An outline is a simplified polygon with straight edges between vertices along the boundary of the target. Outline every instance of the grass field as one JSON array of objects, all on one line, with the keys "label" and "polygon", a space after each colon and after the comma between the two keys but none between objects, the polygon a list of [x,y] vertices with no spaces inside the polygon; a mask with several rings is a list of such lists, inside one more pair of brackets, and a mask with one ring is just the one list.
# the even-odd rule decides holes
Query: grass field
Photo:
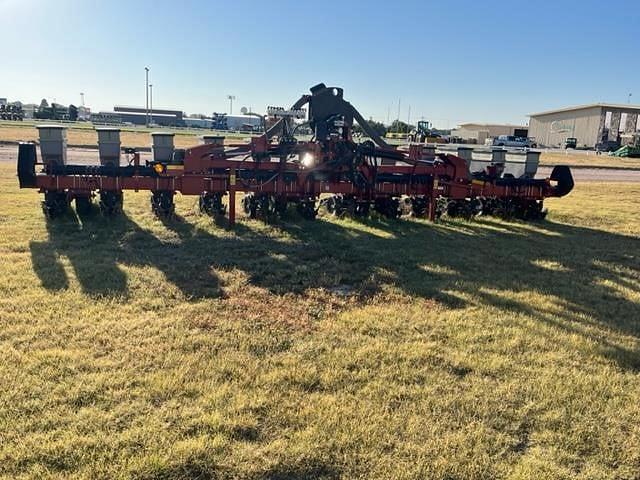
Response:
[{"label": "grass field", "polygon": [[555,165],[564,164],[576,167],[596,167],[609,168],[634,169],[640,169],[640,158],[621,158],[607,155],[607,154],[596,155],[591,152],[589,154],[581,153],[574,153],[570,151],[565,153],[545,152],[541,153],[540,162],[543,165]]},{"label": "grass field", "polygon": [[[8,127],[0,126],[0,140],[11,141],[34,141],[38,140],[38,133],[35,128],[13,127]],[[69,145],[97,145],[97,135],[95,130],[85,129],[69,129],[67,133],[67,141]],[[135,132],[123,131],[121,134],[121,141],[122,147],[150,147],[151,143],[151,137],[149,133],[145,132]],[[194,135],[189,134],[187,135],[175,135],[174,140],[176,148],[184,148],[199,144],[199,139]]]},{"label": "grass field", "polygon": [[115,219],[70,216],[48,224],[43,218],[35,190],[18,190],[13,165],[0,164],[0,459],[2,478],[136,478],[141,479],[232,478],[271,479],[320,478],[559,479],[638,479],[640,474],[640,219],[640,187],[636,184],[581,184],[569,197],[548,202],[551,213],[545,222],[530,225],[487,218],[474,221],[407,221],[290,220],[271,226],[243,219],[232,232],[197,214],[194,198],[178,198],[178,219],[161,223],[150,214],[147,193],[125,194],[125,215]]},{"label": "grass field", "polygon": [[[38,141],[38,132],[33,123],[11,122],[0,122],[0,141]],[[151,132],[157,130],[168,130],[160,127],[155,129],[151,128],[147,129],[143,127],[123,127],[121,133],[121,141],[122,147],[151,147]],[[69,145],[97,145],[97,134],[92,124],[80,124],[67,129],[67,141]],[[178,148],[185,148],[200,144],[199,136],[210,131],[206,131],[175,129],[174,145]],[[240,134],[226,131],[225,135],[237,141],[249,136],[248,134]]]},{"label": "grass field", "polygon": [[[602,155],[575,153],[570,151],[565,153],[549,152],[543,152],[539,160],[542,165],[555,165],[559,164],[582,167],[607,167],[640,169],[640,158],[619,158]],[[34,127],[34,123],[10,122],[0,122],[0,141],[34,141],[38,139],[38,132]],[[154,130],[141,127],[123,128],[121,135],[122,147],[149,147],[151,143],[150,132]],[[97,145],[97,135],[91,124],[81,124],[67,130],[68,145]],[[199,136],[206,131],[188,130],[182,130],[176,129],[174,140],[176,148],[185,148],[199,144]],[[246,138],[248,134],[242,134],[227,132],[224,134],[234,141]]]}]

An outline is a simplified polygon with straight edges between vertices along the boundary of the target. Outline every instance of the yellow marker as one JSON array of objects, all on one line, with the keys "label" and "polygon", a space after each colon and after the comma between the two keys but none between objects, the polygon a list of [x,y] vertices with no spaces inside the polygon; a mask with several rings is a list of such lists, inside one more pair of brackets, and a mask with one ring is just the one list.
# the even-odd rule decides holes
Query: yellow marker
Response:
[{"label": "yellow marker", "polygon": [[482,180],[477,179],[473,179],[472,182],[472,184],[477,185],[484,186],[485,184],[486,183]]},{"label": "yellow marker", "polygon": [[182,165],[167,165],[167,170],[183,170],[184,168],[184,166]]},{"label": "yellow marker", "polygon": [[230,175],[230,185],[236,185],[236,177],[235,173],[234,173]]}]

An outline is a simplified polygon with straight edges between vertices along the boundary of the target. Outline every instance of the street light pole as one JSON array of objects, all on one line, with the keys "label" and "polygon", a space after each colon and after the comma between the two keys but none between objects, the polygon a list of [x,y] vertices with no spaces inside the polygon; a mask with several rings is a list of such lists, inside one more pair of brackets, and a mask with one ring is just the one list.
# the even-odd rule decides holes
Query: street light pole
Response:
[{"label": "street light pole", "polygon": [[232,115],[233,111],[232,109],[233,103],[233,102],[236,98],[236,96],[234,95],[227,95],[227,99],[229,99],[230,103],[230,108],[229,115]]},{"label": "street light pole", "polygon": [[153,124],[153,86],[151,83],[149,86],[150,106],[150,124]]},{"label": "street light pole", "polygon": [[146,86],[146,101],[145,122],[147,128],[149,125],[149,79],[148,81],[149,68],[145,66]]}]

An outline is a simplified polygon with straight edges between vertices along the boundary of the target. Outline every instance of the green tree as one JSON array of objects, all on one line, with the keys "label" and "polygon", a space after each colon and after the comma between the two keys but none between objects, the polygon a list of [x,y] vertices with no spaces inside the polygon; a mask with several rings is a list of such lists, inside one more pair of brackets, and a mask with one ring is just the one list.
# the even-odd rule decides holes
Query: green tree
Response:
[{"label": "green tree", "polygon": [[415,127],[404,122],[400,120],[394,120],[390,127],[389,127],[388,131],[394,133],[408,133],[415,128]]},{"label": "green tree", "polygon": [[[373,129],[379,136],[383,136],[387,133],[387,128],[381,122],[377,122],[372,119],[368,119],[367,123],[371,129]],[[354,123],[353,130],[354,132],[364,134],[364,132],[360,125]]]}]

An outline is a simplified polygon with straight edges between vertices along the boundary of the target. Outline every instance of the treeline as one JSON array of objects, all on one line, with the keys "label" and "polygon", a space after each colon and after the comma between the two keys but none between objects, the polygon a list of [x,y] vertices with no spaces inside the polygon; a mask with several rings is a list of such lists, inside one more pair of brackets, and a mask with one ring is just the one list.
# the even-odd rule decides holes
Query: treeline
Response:
[{"label": "treeline", "polygon": [[[415,125],[408,124],[402,121],[398,120],[394,120],[389,127],[385,126],[383,123],[375,121],[370,119],[367,122],[372,129],[379,135],[383,137],[388,133],[409,133],[417,128]],[[363,130],[358,124],[354,124],[353,129],[355,133],[359,133],[364,134]]]}]

